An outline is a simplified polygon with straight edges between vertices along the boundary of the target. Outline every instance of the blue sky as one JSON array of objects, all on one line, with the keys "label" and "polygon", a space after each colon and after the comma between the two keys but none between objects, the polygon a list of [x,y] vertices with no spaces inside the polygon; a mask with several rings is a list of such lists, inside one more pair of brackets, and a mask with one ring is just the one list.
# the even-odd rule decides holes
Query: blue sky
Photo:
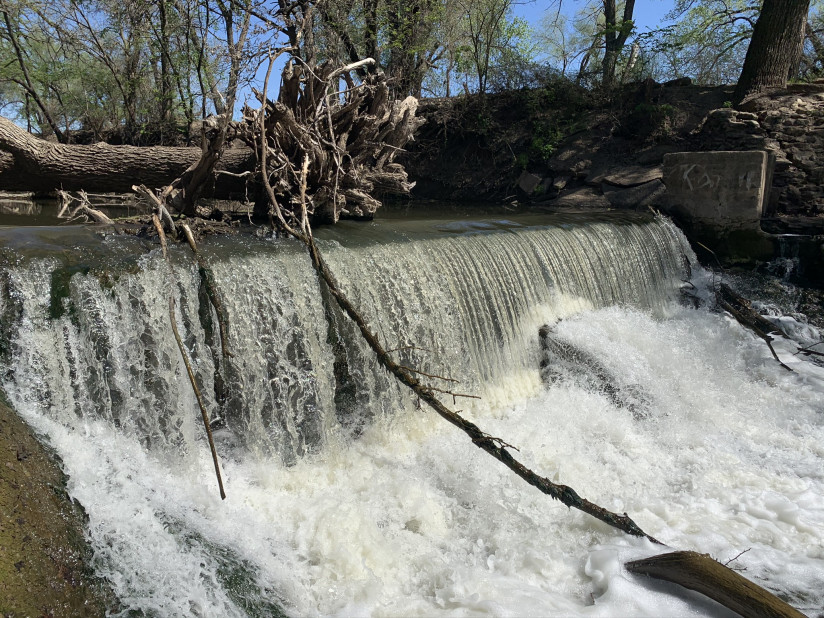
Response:
[{"label": "blue sky", "polygon": [[[664,17],[673,7],[674,0],[637,0],[634,9],[634,15],[637,31],[641,33],[657,28],[665,22]],[[533,0],[517,4],[514,8],[516,15],[527,20],[533,27],[537,27],[541,19],[547,11],[557,11],[558,0]],[[583,1],[562,0],[562,11],[571,17],[583,5]]]}]

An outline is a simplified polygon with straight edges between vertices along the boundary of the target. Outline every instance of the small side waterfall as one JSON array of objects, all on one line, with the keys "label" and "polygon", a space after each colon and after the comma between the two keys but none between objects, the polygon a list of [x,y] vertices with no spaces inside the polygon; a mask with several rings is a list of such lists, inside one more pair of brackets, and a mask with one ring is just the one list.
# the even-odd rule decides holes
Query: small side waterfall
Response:
[{"label": "small side waterfall", "polygon": [[[157,251],[134,244],[135,258],[88,260],[84,249],[67,249],[64,259],[27,257],[4,269],[0,299],[5,334],[3,387],[16,407],[37,406],[64,424],[74,425],[86,418],[103,418],[150,446],[189,450],[199,435],[195,402],[168,324],[167,299],[170,291],[179,297],[179,321],[211,414],[224,442],[241,444],[261,453],[278,452],[287,463],[322,446],[326,436],[337,430],[358,431],[369,418],[411,404],[390,378],[379,371],[350,323],[327,301],[303,250],[291,242],[237,242],[222,240],[202,248],[226,305],[233,357],[221,358],[214,311],[208,304],[197,270],[185,247],[174,251],[176,290]],[[625,303],[652,310],[671,299],[683,276],[684,240],[667,220],[629,221],[620,220],[538,227],[509,221],[437,225],[432,229],[400,232],[394,242],[386,242],[370,228],[333,230],[319,241],[342,285],[388,347],[408,366],[461,381],[459,392],[483,394],[486,406],[528,395],[538,385],[538,326],[584,309]]]}]

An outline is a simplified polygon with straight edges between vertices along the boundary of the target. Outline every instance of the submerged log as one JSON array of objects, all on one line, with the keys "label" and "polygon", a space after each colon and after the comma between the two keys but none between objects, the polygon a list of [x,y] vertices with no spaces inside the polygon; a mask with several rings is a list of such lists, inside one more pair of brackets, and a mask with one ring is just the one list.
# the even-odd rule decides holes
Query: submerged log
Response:
[{"label": "submerged log", "polygon": [[[155,188],[167,185],[180,176],[201,157],[201,149],[194,147],[151,147],[117,146],[102,143],[91,145],[70,145],[53,143],[36,137],[7,119],[0,117],[0,189],[43,192],[54,190],[84,190],[88,192],[130,192],[133,185],[144,185]],[[239,173],[254,167],[254,154],[249,148],[223,150],[219,169]]]},{"label": "submerged log", "polygon": [[603,394],[617,407],[628,409],[637,420],[648,416],[648,398],[639,385],[625,384],[596,357],[557,336],[553,326],[545,325],[539,329],[539,337],[542,355],[540,366],[542,380],[549,385],[567,378],[572,378],[590,389]]},{"label": "submerged log", "polygon": [[631,562],[625,565],[630,572],[674,583],[704,595],[746,618],[804,618],[804,615],[768,591],[713,559],[708,555],[690,551],[678,551]]}]

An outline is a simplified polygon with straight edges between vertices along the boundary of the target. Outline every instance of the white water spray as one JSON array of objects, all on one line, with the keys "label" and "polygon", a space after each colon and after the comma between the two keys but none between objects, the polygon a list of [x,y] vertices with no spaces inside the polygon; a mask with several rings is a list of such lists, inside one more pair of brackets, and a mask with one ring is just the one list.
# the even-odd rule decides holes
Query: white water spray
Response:
[{"label": "white water spray", "polygon": [[[224,247],[219,243],[203,249],[226,300],[234,358],[225,361],[213,353],[220,346],[200,309],[198,274],[183,251],[177,256],[181,323],[218,432],[228,497],[222,504],[215,489],[194,403],[166,319],[166,285],[156,253],[122,270],[69,270],[55,259],[27,258],[4,269],[0,313],[15,325],[6,350],[5,389],[17,410],[55,445],[70,475],[70,491],[88,510],[96,569],[110,579],[125,609],[161,616],[328,615],[725,615],[717,606],[693,596],[683,600],[623,572],[621,562],[661,551],[540,495],[472,445],[465,436],[411,400],[369,362],[369,355],[340,315],[326,309],[306,256],[288,243]],[[368,230],[352,240],[346,227],[328,234],[321,245],[340,280],[385,342],[419,367],[462,378],[460,388],[485,397],[466,411],[487,431],[519,447],[525,463],[614,511],[626,511],[648,532],[676,548],[709,552],[723,561],[749,549],[738,561],[751,577],[810,614],[824,603],[818,582],[824,569],[824,493],[821,371],[792,375],[775,365],[762,343],[722,316],[677,305],[684,241],[665,220],[645,224],[596,222],[546,227],[496,222],[480,226],[441,225],[441,231],[403,230],[390,245]],[[538,326],[556,321],[555,336],[592,356],[621,383],[635,387],[645,403],[642,417],[574,375],[540,386]]]}]

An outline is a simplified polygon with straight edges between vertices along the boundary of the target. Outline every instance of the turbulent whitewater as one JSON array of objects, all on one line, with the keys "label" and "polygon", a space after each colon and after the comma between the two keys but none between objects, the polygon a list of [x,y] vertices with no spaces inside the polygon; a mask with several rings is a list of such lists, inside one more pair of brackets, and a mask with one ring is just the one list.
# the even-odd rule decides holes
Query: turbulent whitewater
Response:
[{"label": "turbulent whitewater", "polygon": [[[663,551],[552,501],[518,479],[399,388],[373,361],[350,323],[329,303],[301,246],[285,240],[213,239],[201,248],[225,301],[232,357],[222,357],[214,314],[188,250],[175,249],[172,279],[157,247],[147,241],[62,229],[0,233],[4,266],[0,275],[2,387],[14,407],[60,453],[70,477],[69,492],[86,507],[97,573],[110,579],[126,615],[174,616],[439,615],[723,616],[725,611],[695,595],[681,596],[622,571],[621,562]],[[779,341],[779,354],[799,372],[783,371],[760,341],[721,314],[679,302],[693,255],[680,234],[665,218],[513,218],[346,224],[321,233],[319,243],[341,284],[386,345],[404,364],[461,382],[434,385],[482,397],[454,403],[483,429],[519,447],[526,464],[614,511],[627,512],[648,532],[676,549],[695,549],[725,561],[748,549],[734,565],[811,616],[824,604],[820,583],[824,567],[824,371],[792,355],[793,341]],[[168,293],[178,297],[177,317],[214,425],[228,499],[219,498],[196,403],[168,322]],[[573,364],[546,357],[537,332],[548,323],[561,350],[576,350]],[[701,297],[706,275],[696,268],[693,280]]]}]

